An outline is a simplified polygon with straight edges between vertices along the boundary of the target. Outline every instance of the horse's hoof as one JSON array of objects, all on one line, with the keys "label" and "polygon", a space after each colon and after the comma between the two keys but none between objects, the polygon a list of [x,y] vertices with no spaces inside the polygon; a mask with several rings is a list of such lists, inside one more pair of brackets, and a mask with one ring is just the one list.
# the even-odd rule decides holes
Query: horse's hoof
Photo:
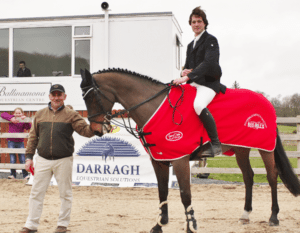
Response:
[{"label": "horse's hoof", "polygon": [[159,231],[151,229],[150,233],[163,233],[163,231],[161,230],[157,230]]},{"label": "horse's hoof", "polygon": [[250,219],[239,219],[238,223],[241,225],[245,225],[250,223]]},{"label": "horse's hoof", "polygon": [[158,224],[156,225],[151,229],[150,233],[163,233],[161,226],[159,226]]},{"label": "horse's hoof", "polygon": [[279,220],[274,220],[276,221],[269,221],[269,226],[279,226]]}]

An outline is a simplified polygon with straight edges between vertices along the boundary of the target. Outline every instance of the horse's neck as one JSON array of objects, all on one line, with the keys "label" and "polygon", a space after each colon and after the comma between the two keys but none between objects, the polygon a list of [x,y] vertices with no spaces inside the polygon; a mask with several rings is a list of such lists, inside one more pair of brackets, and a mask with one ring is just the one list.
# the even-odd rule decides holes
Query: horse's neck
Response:
[{"label": "horse's neck", "polygon": [[[120,83],[120,79],[113,83],[117,83],[115,91],[117,96],[117,100],[125,109],[129,109],[141,103],[155,95],[159,92],[165,88],[164,85],[160,85],[152,82],[148,80],[144,80],[137,78],[132,77],[128,77]],[[153,114],[162,102],[166,94],[165,93],[145,103],[136,109],[131,111],[130,115],[139,127],[143,126]]]}]

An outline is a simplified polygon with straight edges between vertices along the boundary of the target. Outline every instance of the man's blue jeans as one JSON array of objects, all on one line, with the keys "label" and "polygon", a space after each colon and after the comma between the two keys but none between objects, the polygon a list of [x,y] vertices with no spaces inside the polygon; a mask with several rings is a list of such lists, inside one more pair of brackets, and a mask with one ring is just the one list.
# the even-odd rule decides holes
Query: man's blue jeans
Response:
[{"label": "man's blue jeans", "polygon": [[[8,148],[24,148],[24,142],[20,142],[8,141]],[[17,159],[16,158],[16,154],[10,154],[10,162],[11,164],[15,164]],[[21,164],[25,164],[25,154],[18,154],[19,160]],[[24,179],[27,175],[28,177],[28,172],[24,169],[22,169],[23,177]],[[16,169],[11,169],[11,175],[15,177],[16,179]]]}]

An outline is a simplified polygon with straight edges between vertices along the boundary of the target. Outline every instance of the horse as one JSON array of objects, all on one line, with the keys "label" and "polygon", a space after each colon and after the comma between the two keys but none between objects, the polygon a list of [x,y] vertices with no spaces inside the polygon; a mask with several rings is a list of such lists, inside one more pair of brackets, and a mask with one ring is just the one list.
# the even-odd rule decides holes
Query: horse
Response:
[{"label": "horse", "polygon": [[105,146],[105,150],[102,152],[102,161],[104,158],[106,163],[107,158],[108,156],[111,160],[111,157],[113,157],[113,162],[114,160],[114,148],[107,142]]},{"label": "horse", "polygon": [[[114,103],[119,103],[126,109],[121,113],[127,113],[135,122],[138,128],[142,128],[168,95],[169,85],[163,83],[150,77],[126,70],[114,68],[96,72],[92,75],[88,70],[81,70],[82,81],[80,86],[82,90],[82,95],[88,111],[88,119],[95,134],[101,137],[106,133],[110,132],[112,128],[110,122],[117,114],[112,114],[112,110]],[[169,221],[168,212],[168,203],[167,199],[168,195],[169,167],[172,164],[179,185],[181,200],[185,210],[186,220],[185,227],[187,233],[197,232],[197,223],[191,203],[190,174],[190,169],[189,162],[192,157],[190,154],[179,159],[170,161],[158,161],[152,158],[151,160],[156,176],[158,184],[159,206],[160,213],[157,219],[157,222],[150,231],[152,233],[159,233],[163,232],[162,227],[166,225]],[[277,194],[277,179],[278,174],[287,188],[294,196],[300,195],[300,183],[290,164],[277,132],[276,148],[272,151],[258,150],[266,168],[268,181],[271,188],[272,203],[269,221],[269,226],[278,226],[279,222],[278,218],[279,208]],[[245,201],[243,213],[239,220],[243,224],[247,224],[251,221],[249,216],[252,210],[252,199],[253,179],[254,173],[251,167],[249,158],[250,148],[231,145],[222,145],[222,151],[233,150],[236,156],[237,163],[242,172],[245,185]],[[195,158],[201,158],[201,151],[199,151]]]}]

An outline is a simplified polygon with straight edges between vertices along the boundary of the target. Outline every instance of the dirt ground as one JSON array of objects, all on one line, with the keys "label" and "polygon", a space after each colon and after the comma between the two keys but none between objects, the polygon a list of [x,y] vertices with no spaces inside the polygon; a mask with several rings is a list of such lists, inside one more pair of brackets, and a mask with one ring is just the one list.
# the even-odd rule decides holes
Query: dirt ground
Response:
[{"label": "dirt ground", "polygon": [[[198,224],[198,232],[205,233],[248,233],[257,232],[261,233],[288,232],[300,232],[300,210],[299,199],[291,195],[283,185],[279,185],[278,194],[280,209],[279,218],[281,226],[275,227],[268,226],[268,222],[271,212],[271,196],[269,186],[254,186],[253,209],[250,224],[241,226],[238,221],[243,211],[244,201],[244,185],[214,185],[192,184],[192,203]],[[74,198],[70,225],[69,226],[70,233],[146,233],[155,225],[158,214],[158,193],[156,188],[118,188],[96,187],[73,187],[73,194]],[[25,185],[25,181],[0,179],[0,233],[16,233],[24,226],[28,213],[28,202],[31,186]],[[40,223],[39,232],[50,233],[54,231],[60,207],[59,193],[56,186],[49,186],[44,203],[43,214]],[[169,224],[163,228],[163,233],[177,233],[184,232],[183,227],[185,221],[184,208],[180,201],[179,190],[171,189],[169,193]]]}]

